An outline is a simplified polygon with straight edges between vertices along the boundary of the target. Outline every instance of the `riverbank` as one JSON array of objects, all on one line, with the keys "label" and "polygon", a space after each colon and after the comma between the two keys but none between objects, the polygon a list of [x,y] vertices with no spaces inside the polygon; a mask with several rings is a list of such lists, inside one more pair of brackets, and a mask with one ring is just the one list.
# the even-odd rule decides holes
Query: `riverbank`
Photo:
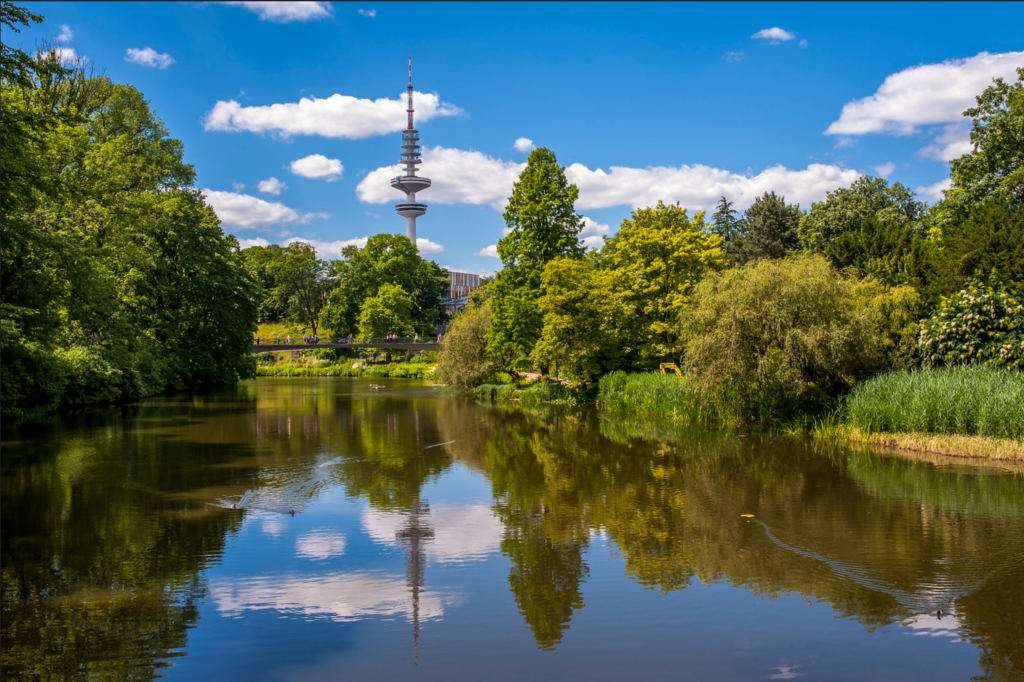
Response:
[{"label": "riverbank", "polygon": [[406,378],[419,379],[432,377],[435,365],[430,363],[414,363],[363,364],[350,362],[340,363],[317,363],[313,362],[301,363],[286,362],[272,365],[257,365],[256,377],[357,377],[380,378]]},{"label": "riverbank", "polygon": [[682,376],[618,372],[602,377],[597,390],[544,382],[479,386],[473,393],[483,399],[572,404],[596,402],[599,407],[616,411],[660,415],[679,422],[736,426],[752,423],[792,435],[808,435],[816,439],[912,452],[1008,461],[1024,461],[1024,377],[1018,372],[981,367],[957,367],[889,373],[862,382],[829,412],[809,412],[786,422],[744,420],[735,395],[710,395],[703,391],[692,375]]}]

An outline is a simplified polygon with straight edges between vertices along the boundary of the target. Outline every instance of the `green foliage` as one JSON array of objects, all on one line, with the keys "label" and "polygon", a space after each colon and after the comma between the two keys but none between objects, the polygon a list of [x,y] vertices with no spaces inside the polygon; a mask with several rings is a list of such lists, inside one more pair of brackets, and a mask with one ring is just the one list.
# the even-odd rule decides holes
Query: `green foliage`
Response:
[{"label": "green foliage", "polygon": [[272,295],[278,285],[272,266],[273,262],[281,257],[282,246],[272,244],[265,247],[259,246],[253,246],[240,251],[239,256],[252,276],[260,283],[261,291],[258,318],[259,322],[283,322],[289,318],[287,297],[283,300]]},{"label": "green foliage", "polygon": [[[16,416],[57,407],[149,395],[169,387],[186,388],[233,381],[254,371],[249,349],[256,313],[258,286],[239,260],[235,239],[224,235],[215,216],[193,185],[194,169],[183,161],[183,145],[171,136],[137,89],[88,74],[82,62],[60,63],[52,50],[26,62],[6,47],[3,84],[2,249],[3,290],[0,301],[3,322],[3,416]],[[4,21],[12,16],[4,4]]]},{"label": "green foliage", "polygon": [[981,280],[971,280],[962,291],[944,300],[932,317],[923,322],[919,341],[920,351],[925,364],[934,366],[966,364],[979,364],[1017,369],[1024,369],[1024,303],[1019,292],[1006,290],[994,276],[986,286]]},{"label": "green foliage", "polygon": [[499,364],[487,350],[487,337],[491,315],[490,301],[482,296],[482,302],[471,302],[464,311],[454,316],[445,334],[438,355],[436,376],[438,380],[453,388],[470,389],[492,378],[500,368]]},{"label": "green foliage", "polygon": [[273,308],[287,310],[290,319],[310,328],[315,336],[318,328],[320,313],[326,302],[328,293],[333,284],[327,276],[328,264],[317,258],[315,249],[312,245],[302,242],[295,242],[285,247],[277,247],[268,261],[266,267],[268,275],[273,278],[273,289],[267,292]]},{"label": "green foliage", "polygon": [[920,320],[924,314],[925,308],[922,296],[913,287],[906,285],[888,286],[871,277],[855,283],[855,291],[861,305],[866,305],[874,310],[884,366],[893,369],[909,369],[915,367],[919,362],[918,339],[920,331]]},{"label": "green foliage", "polygon": [[411,314],[413,302],[407,292],[395,284],[384,284],[377,291],[376,295],[366,298],[361,309],[359,319],[359,329],[363,337],[380,338],[393,334],[400,336],[413,336],[414,332]]},{"label": "green foliage", "polygon": [[720,248],[721,238],[709,233],[702,211],[690,219],[686,210],[677,205],[658,203],[656,207],[633,210],[629,219],[624,220],[617,234],[608,240],[598,256],[603,267],[610,271],[610,283],[615,293],[614,306],[606,306],[613,326],[618,329],[626,365],[650,365],[663,361],[676,361],[682,351],[677,321],[688,302],[691,290],[707,273],[724,267],[725,261]]},{"label": "green foliage", "polygon": [[621,353],[621,344],[615,329],[621,317],[612,285],[612,272],[596,269],[592,261],[572,258],[556,258],[547,264],[541,278],[541,295],[537,307],[543,315],[543,327],[542,336],[532,352],[533,365],[539,367],[553,367],[557,373],[574,381],[591,381],[617,366]]},{"label": "green foliage", "polygon": [[720,237],[723,243],[729,243],[738,236],[740,220],[736,217],[738,213],[733,207],[734,203],[727,200],[723,195],[716,206],[716,210],[712,217],[711,230]]},{"label": "green foliage", "polygon": [[916,225],[902,225],[884,222],[872,215],[861,220],[860,224],[836,235],[820,252],[837,268],[847,270],[858,276],[871,276],[889,286],[908,284],[919,289],[926,288],[935,278],[933,242],[921,234]]},{"label": "green foliage", "polygon": [[585,250],[578,238],[583,223],[573,208],[579,192],[577,186],[569,184],[553,153],[545,148],[538,148],[531,153],[526,167],[515,184],[504,217],[509,233],[496,245],[504,267],[497,277],[492,290],[492,316],[488,342],[490,351],[510,370],[522,370],[528,366],[530,355],[541,335],[543,325],[542,314],[538,306],[542,272],[547,263],[557,257],[583,258]]},{"label": "green foliage", "polygon": [[673,373],[664,375],[652,372],[630,374],[622,371],[617,371],[600,378],[598,400],[609,409],[670,416],[674,419],[700,423],[729,423],[740,419],[735,393],[730,391],[712,391],[700,383],[695,375],[689,373],[680,378]]},{"label": "green foliage", "polygon": [[439,314],[441,301],[448,291],[448,280],[442,269],[435,263],[422,258],[413,244],[404,236],[385,233],[370,237],[364,247],[348,246],[342,251],[342,258],[330,263],[330,274],[334,285],[327,304],[321,313],[320,325],[337,336],[358,332],[358,318],[364,302],[375,295],[384,284],[397,285],[408,294],[412,302],[411,314],[414,327],[421,335],[432,335]]},{"label": "green foliage", "polygon": [[421,379],[430,377],[434,365],[427,363],[392,363],[355,366],[349,362],[337,364],[326,363],[305,364],[301,363],[287,362],[278,364],[258,366],[256,374],[262,377],[290,378],[297,377],[358,377],[381,378],[404,378]]},{"label": "green foliage", "polygon": [[954,216],[943,224],[941,230],[941,249],[936,258],[936,266],[939,291],[946,293],[958,291],[972,277],[986,277],[993,273],[1007,285],[1024,290],[1024,203],[1015,207],[1007,200],[993,196],[979,204],[972,206],[965,217]]},{"label": "green foliage", "polygon": [[[848,188],[841,188],[828,192],[824,201],[813,203],[809,212],[800,218],[798,232],[800,241],[805,249],[826,254],[843,254],[844,248],[831,248],[834,241],[848,234],[861,232],[864,219],[872,219],[892,230],[910,235],[922,236],[921,219],[924,215],[926,207],[924,203],[915,200],[915,193],[897,182],[890,186],[885,179],[869,176],[861,176]],[[830,256],[836,266],[842,268],[850,264],[838,262]]]},{"label": "green foliage", "polygon": [[986,367],[952,367],[885,374],[859,384],[847,398],[846,411],[850,425],[869,432],[952,434],[1024,439],[1024,373]]},{"label": "green foliage", "polygon": [[964,115],[972,118],[971,142],[973,147],[971,152],[951,161],[951,187],[940,207],[944,213],[962,213],[992,197],[1008,202],[1015,207],[1020,207],[1024,196],[1024,67],[1017,67],[1018,81],[1009,85],[1001,78],[994,79],[994,84],[977,97],[977,106],[964,111]]},{"label": "green foliage", "polygon": [[734,256],[737,262],[743,263],[759,259],[773,259],[782,258],[799,247],[798,227],[802,214],[798,205],[786,204],[784,196],[778,196],[772,191],[758,197],[746,211],[743,219],[740,224],[740,233],[730,246],[730,255]]},{"label": "green foliage", "polygon": [[859,303],[853,284],[837,274],[821,256],[800,255],[777,261],[766,260],[709,276],[694,289],[692,307],[682,316],[686,363],[709,395],[734,393],[739,418],[747,420],[778,421],[792,414],[823,409],[878,365],[879,338],[872,309]]}]

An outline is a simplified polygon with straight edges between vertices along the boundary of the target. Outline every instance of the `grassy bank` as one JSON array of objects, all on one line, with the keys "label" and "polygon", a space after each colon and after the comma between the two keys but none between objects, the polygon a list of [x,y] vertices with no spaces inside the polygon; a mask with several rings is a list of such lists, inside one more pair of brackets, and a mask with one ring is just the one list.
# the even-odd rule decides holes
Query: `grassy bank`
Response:
[{"label": "grassy bank", "polygon": [[698,423],[717,423],[732,424],[738,421],[738,412],[729,400],[729,396],[711,396],[701,389],[694,378],[688,375],[681,379],[674,374],[664,375],[651,372],[630,374],[618,371],[601,378],[599,382],[598,401],[608,409],[653,414],[664,414],[674,419]]},{"label": "grassy bank", "polygon": [[[857,386],[837,411],[820,418],[810,415],[779,427],[782,432],[791,434],[808,433],[818,438],[919,452],[1024,461],[1024,375],[1017,372],[981,367],[958,367],[892,373],[873,378]],[[650,373],[629,374],[617,372],[601,378],[598,399],[608,409],[668,416],[672,419],[694,423],[737,424],[741,421],[728,396],[708,396],[692,378]]]},{"label": "grassy bank", "polygon": [[340,364],[325,363],[309,364],[287,362],[273,365],[258,365],[257,376],[266,377],[349,377],[427,378],[433,373],[434,365],[426,363],[394,363],[374,365],[364,365],[348,363]]},{"label": "grassy bank", "polygon": [[985,367],[954,367],[891,373],[873,378],[857,386],[846,400],[845,420],[848,425],[866,433],[911,433],[984,437],[1024,440],[1024,374]]}]

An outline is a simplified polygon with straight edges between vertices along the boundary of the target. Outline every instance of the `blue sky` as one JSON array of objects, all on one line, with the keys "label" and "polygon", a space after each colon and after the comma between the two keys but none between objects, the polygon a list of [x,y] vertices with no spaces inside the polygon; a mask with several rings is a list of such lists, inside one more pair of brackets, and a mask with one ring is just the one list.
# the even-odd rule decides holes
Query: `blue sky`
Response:
[{"label": "blue sky", "polygon": [[490,253],[502,233],[501,206],[532,144],[551,148],[580,190],[579,212],[589,220],[584,235],[592,246],[614,231],[633,207],[674,200],[694,211],[711,207],[723,193],[742,207],[770,188],[805,206],[863,174],[885,175],[934,200],[948,173],[948,160],[967,150],[966,128],[959,115],[994,76],[1011,77],[1016,66],[1024,66],[1024,3],[744,3],[738,4],[600,3],[60,3],[32,2],[25,5],[46,17],[44,24],[4,38],[31,52],[45,37],[95,62],[113,80],[138,86],[184,149],[225,228],[247,244],[302,238],[331,258],[346,243],[382,232],[404,233],[404,220],[393,212],[402,195],[386,183],[398,161],[407,57],[412,54],[418,127],[425,150],[422,172],[434,185],[418,197],[430,207],[417,225],[423,253],[451,269],[489,274],[501,265]]}]

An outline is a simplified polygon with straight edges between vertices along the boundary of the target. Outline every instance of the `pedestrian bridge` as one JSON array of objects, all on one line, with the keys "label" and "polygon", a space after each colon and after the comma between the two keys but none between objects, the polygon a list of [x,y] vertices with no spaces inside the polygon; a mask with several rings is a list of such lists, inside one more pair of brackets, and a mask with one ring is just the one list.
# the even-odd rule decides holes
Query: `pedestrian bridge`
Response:
[{"label": "pedestrian bridge", "polygon": [[322,339],[316,343],[297,342],[293,343],[278,343],[276,339],[265,341],[261,339],[260,343],[254,343],[251,351],[255,353],[308,350],[319,349],[365,349],[435,351],[439,349],[440,345],[434,338],[417,340],[413,337],[401,337],[391,340],[383,338],[354,339],[351,343],[344,339]]}]

